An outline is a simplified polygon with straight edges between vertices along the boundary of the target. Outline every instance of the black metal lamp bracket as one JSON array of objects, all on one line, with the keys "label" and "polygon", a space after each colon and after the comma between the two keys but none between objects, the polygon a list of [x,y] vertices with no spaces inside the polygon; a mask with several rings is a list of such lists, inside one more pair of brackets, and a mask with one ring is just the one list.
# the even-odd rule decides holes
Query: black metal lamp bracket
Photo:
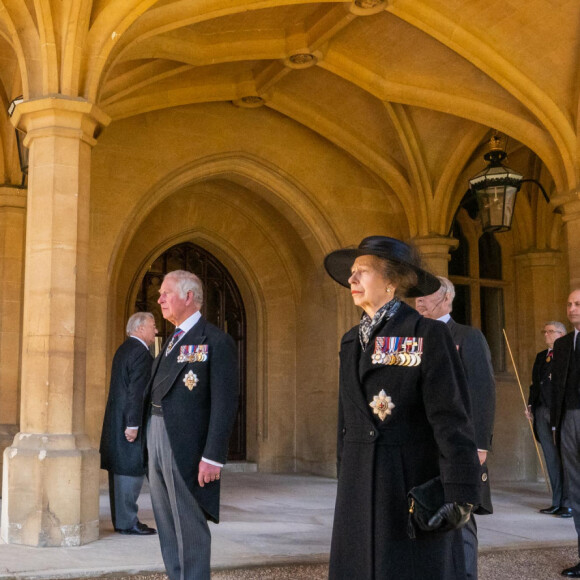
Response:
[{"label": "black metal lamp bracket", "polygon": [[531,182],[534,183],[538,186],[542,193],[544,198],[548,204],[550,203],[550,199],[541,183],[538,181],[532,178],[526,178],[528,179],[523,179],[522,178],[521,183]]}]

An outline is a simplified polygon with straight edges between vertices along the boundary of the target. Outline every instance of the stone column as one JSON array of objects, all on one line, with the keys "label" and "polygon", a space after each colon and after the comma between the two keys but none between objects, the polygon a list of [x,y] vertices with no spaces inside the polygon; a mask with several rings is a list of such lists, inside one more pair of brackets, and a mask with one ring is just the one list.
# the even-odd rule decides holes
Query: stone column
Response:
[{"label": "stone column", "polygon": [[551,202],[559,211],[562,215],[562,219],[565,225],[565,229],[567,237],[567,241],[570,289],[580,288],[580,191],[573,191],[566,194],[560,194],[552,197]]},{"label": "stone column", "polygon": [[565,303],[567,296],[567,289],[562,288],[564,257],[560,251],[548,250],[533,250],[515,256],[516,303],[518,307],[518,341],[519,351],[524,353],[524,359],[520,361],[520,365],[529,362],[530,356],[545,348],[545,344],[540,332],[545,322],[551,320],[559,320],[566,324],[565,313]]},{"label": "stone column", "polygon": [[18,430],[19,416],[19,384],[21,360],[21,334],[24,254],[27,190],[9,185],[0,185],[0,474],[3,466],[2,456],[5,448],[9,446]]},{"label": "stone column", "polygon": [[[567,324],[565,313],[565,304],[567,293],[563,253],[558,251],[534,249],[515,256],[515,303],[517,307],[517,314],[514,319],[517,326],[514,336],[517,345],[514,354],[526,401],[529,393],[528,388],[531,382],[531,371],[536,354],[547,347],[540,332],[546,321],[557,320]],[[513,403],[509,403],[507,389],[498,390],[498,403],[496,407],[496,441],[515,441],[519,450],[519,462],[514,459],[513,450],[507,454],[501,445],[494,445],[494,463],[505,474],[517,476],[515,466],[519,463],[527,479],[536,480],[541,473],[532,434],[523,414],[524,406],[521,395],[516,397],[519,388],[514,382],[511,386]]]},{"label": "stone column", "polygon": [[448,265],[450,258],[450,250],[455,249],[458,245],[458,240],[445,236],[434,235],[430,236],[413,238],[413,242],[420,252],[425,262],[425,265],[436,275],[448,277]]},{"label": "stone column", "polygon": [[95,106],[79,99],[48,98],[25,102],[18,106],[11,120],[27,132],[25,143],[30,149],[22,335],[21,398],[20,431],[4,454],[1,536],[5,542],[35,546],[77,546],[97,539],[99,531],[99,454],[90,445],[84,430],[86,334],[86,307],[88,263],[90,168],[91,152],[97,131],[110,120]]}]

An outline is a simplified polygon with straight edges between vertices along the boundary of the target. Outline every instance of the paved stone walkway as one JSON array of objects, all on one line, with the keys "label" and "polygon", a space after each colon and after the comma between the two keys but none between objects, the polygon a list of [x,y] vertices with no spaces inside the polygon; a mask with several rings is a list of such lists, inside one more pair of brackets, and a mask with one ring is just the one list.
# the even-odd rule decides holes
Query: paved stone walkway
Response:
[{"label": "paved stone walkway", "polygon": [[[337,480],[301,475],[280,475],[256,473],[230,473],[225,477],[222,499],[222,524],[212,527],[212,580],[316,580],[326,578]],[[549,499],[545,486],[537,483],[498,483],[493,486],[494,515],[477,517],[480,545],[480,580],[556,580],[561,570],[577,563],[577,539],[572,521],[541,514],[537,510],[548,505]],[[98,541],[76,548],[31,548],[24,546],[0,544],[0,580],[38,580],[106,578],[140,580],[165,580],[158,536],[124,536],[114,533],[110,519],[107,493],[104,489],[101,498],[101,535]],[[145,523],[154,525],[149,496],[146,489],[140,498],[140,516]]]},{"label": "paved stone walkway", "polygon": [[[554,580],[563,578],[560,574],[561,570],[577,562],[576,551],[573,547],[561,548],[540,549],[532,550],[510,550],[487,552],[480,555],[479,562],[479,580]],[[212,580],[327,580],[328,567],[325,563],[311,565],[295,565],[276,567],[269,566],[265,567],[215,571],[212,575]],[[106,576],[117,580],[167,580],[167,576],[163,574],[148,574],[150,575],[118,576]],[[81,578],[75,580],[87,580],[87,578]]]}]

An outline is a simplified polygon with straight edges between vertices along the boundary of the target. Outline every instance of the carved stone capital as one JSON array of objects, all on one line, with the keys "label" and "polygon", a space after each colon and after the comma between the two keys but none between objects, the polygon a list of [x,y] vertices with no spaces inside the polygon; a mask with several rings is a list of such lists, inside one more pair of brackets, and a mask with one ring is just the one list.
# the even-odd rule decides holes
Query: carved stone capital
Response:
[{"label": "carved stone capital", "polygon": [[92,146],[96,145],[96,140],[102,129],[110,123],[111,118],[95,105],[83,99],[49,97],[40,99],[25,101],[17,106],[11,118],[12,124],[26,133],[24,145],[29,148],[32,140],[36,138],[55,135],[80,139]]},{"label": "carved stone capital", "polygon": [[569,192],[552,196],[550,202],[557,212],[562,213],[562,220],[565,222],[575,220],[580,218],[580,190],[576,189]]},{"label": "carved stone capital", "polygon": [[448,272],[448,263],[450,259],[449,252],[457,247],[460,242],[454,238],[438,235],[425,236],[414,238],[412,241],[419,250],[427,265],[436,275],[441,275],[446,276]]}]

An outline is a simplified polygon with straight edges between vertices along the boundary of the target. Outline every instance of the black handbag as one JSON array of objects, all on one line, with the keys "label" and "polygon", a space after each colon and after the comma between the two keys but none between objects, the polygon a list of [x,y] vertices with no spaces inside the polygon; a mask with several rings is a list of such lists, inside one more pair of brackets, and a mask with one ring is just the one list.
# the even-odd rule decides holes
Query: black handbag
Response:
[{"label": "black handbag", "polygon": [[447,531],[440,528],[434,530],[427,524],[431,518],[444,503],[444,491],[440,476],[438,476],[418,486],[412,488],[407,495],[409,507],[408,526],[408,534],[411,539],[414,539],[418,530],[425,532],[442,531]]},{"label": "black handbag", "polygon": [[[408,534],[411,539],[415,539],[417,531],[431,533],[440,533],[462,528],[469,520],[474,506],[470,504],[461,504],[445,502],[443,486],[439,476],[413,488],[407,494],[409,507],[408,528]],[[441,517],[441,522],[438,526],[429,525],[430,520],[441,507],[446,507]]]}]

